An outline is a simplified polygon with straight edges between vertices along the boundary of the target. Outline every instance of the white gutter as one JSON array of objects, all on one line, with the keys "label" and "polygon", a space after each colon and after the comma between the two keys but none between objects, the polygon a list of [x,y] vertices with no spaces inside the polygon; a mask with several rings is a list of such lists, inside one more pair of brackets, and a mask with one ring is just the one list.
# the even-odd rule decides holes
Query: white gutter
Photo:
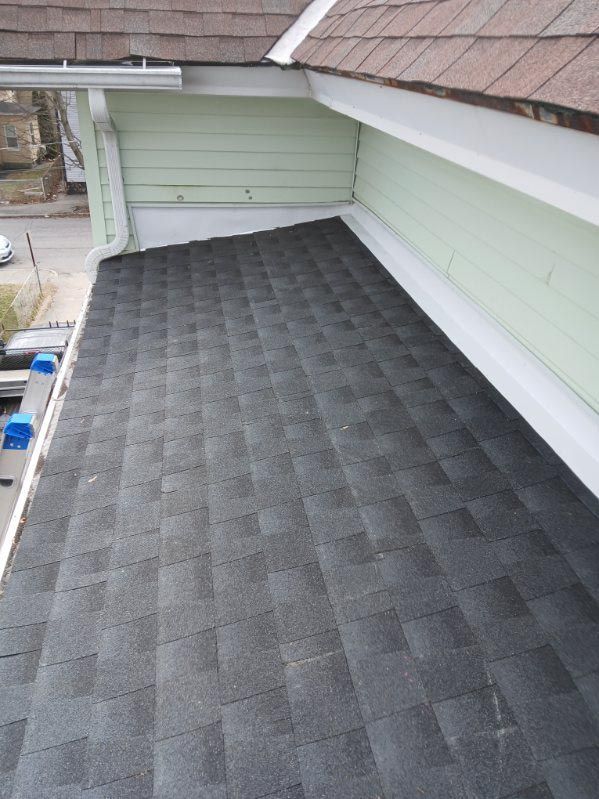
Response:
[{"label": "white gutter", "polygon": [[289,65],[293,63],[292,53],[306,37],[320,22],[337,0],[313,0],[288,29],[276,42],[265,57],[280,65]]},{"label": "white gutter", "polygon": [[55,65],[16,65],[6,64],[0,65],[0,87],[15,88],[85,89],[96,88],[127,90],[165,90],[182,89],[181,68],[173,66],[133,66],[71,66],[65,61],[62,66]]},{"label": "white gutter", "polygon": [[119,148],[117,132],[109,113],[104,89],[96,88],[89,88],[88,95],[92,120],[101,132],[104,146],[115,229],[115,235],[112,241],[94,248],[89,252],[85,260],[85,269],[91,281],[94,282],[99,264],[103,260],[118,255],[124,250],[128,243],[130,234]]}]

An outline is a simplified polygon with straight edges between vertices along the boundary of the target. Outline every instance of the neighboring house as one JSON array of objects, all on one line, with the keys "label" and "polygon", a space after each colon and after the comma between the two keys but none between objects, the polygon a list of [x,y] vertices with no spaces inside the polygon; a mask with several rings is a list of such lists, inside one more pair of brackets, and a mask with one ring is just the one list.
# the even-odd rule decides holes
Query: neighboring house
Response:
[{"label": "neighboring house", "polygon": [[37,112],[41,109],[32,103],[32,90],[0,90],[0,169],[20,169],[29,167],[36,163],[44,154],[45,148],[41,141]]},{"label": "neighboring house", "polygon": [[599,567],[599,17],[596,3],[580,0],[137,0],[115,3],[31,0],[0,5],[0,82],[76,91],[95,248],[85,262],[95,283],[74,372],[0,608],[0,637],[5,655],[18,658],[3,717],[8,796],[217,797],[221,799],[484,798],[596,799],[599,764]]},{"label": "neighboring house", "polygon": [[[61,125],[61,136],[65,174],[66,187],[68,193],[77,193],[85,190],[85,173],[83,168],[74,156],[68,137]],[[76,145],[80,143],[80,130],[75,92],[62,92],[70,130],[70,134],[74,137]]]}]

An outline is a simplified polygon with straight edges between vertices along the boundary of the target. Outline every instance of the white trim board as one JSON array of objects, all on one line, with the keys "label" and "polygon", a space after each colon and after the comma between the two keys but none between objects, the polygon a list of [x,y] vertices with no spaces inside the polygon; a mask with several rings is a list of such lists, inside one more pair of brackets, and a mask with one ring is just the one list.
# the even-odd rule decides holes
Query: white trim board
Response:
[{"label": "white trim board", "polygon": [[199,204],[149,204],[133,203],[128,206],[136,240],[140,249],[145,249],[218,237],[248,233],[333,217],[345,213],[351,207],[350,203],[302,205],[227,205],[208,206]]},{"label": "white trim board", "polygon": [[587,487],[599,497],[599,416],[537,358],[488,314],[438,271],[419,256],[388,227],[359,203],[354,203],[350,213],[341,217],[398,282],[457,346],[556,452]]},{"label": "white trim board", "polygon": [[328,107],[413,145],[556,207],[595,225],[599,225],[599,136],[540,122],[516,115],[378,84],[305,70],[312,97]]},{"label": "white trim board", "polygon": [[310,97],[310,89],[304,71],[299,69],[284,70],[274,65],[250,67],[218,66],[186,66],[182,67],[182,94],[233,96],[279,97]]},{"label": "white trim board", "polygon": [[313,0],[300,15],[275,43],[265,57],[281,65],[288,65],[293,63],[292,53],[324,17],[338,0]]}]

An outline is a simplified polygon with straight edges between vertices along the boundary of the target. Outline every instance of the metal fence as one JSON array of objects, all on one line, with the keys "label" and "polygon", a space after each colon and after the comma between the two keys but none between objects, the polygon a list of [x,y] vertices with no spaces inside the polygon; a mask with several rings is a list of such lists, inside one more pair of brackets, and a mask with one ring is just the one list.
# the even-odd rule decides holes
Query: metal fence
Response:
[{"label": "metal fence", "polygon": [[38,271],[35,267],[30,273],[9,306],[0,319],[0,330],[2,335],[8,330],[12,330],[27,327],[35,315],[42,298],[42,286]]}]

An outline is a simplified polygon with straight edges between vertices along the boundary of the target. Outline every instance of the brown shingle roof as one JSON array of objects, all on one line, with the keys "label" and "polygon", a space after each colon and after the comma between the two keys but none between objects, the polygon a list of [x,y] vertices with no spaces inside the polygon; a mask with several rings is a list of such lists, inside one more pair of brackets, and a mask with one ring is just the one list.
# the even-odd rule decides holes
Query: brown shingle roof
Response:
[{"label": "brown shingle roof", "polygon": [[40,61],[45,62],[65,59],[83,61],[121,60],[134,56],[189,62],[220,63],[254,63],[260,61],[279,37],[295,20],[311,0],[0,0],[0,60]]},{"label": "brown shingle roof", "polygon": [[[303,66],[498,107],[599,133],[599,0],[339,0],[292,54]],[[260,62],[276,41],[309,4],[311,0],[0,0],[0,61],[117,61],[137,56],[178,62],[240,64]]]},{"label": "brown shingle roof", "polygon": [[[560,107],[599,116],[599,0],[339,0],[292,56],[305,66],[454,97],[490,105],[493,98],[521,103]],[[348,51],[347,42],[354,42]]]}]

